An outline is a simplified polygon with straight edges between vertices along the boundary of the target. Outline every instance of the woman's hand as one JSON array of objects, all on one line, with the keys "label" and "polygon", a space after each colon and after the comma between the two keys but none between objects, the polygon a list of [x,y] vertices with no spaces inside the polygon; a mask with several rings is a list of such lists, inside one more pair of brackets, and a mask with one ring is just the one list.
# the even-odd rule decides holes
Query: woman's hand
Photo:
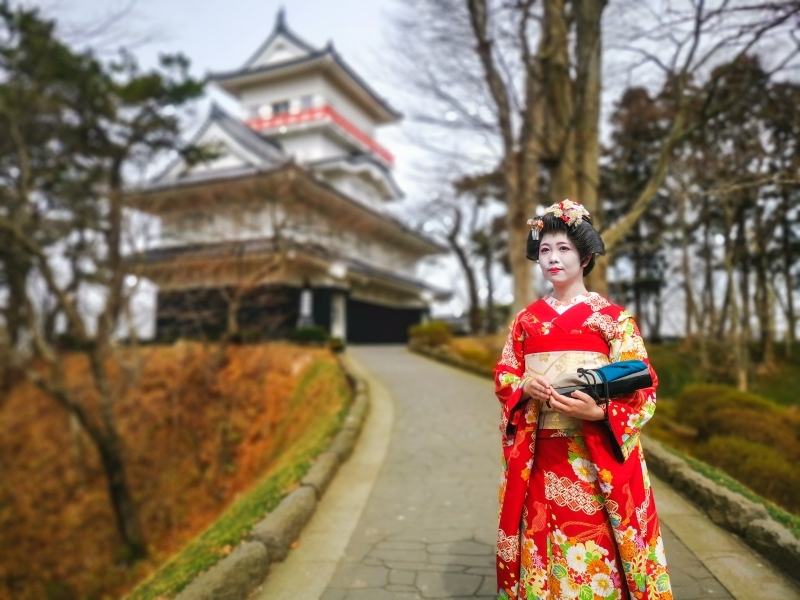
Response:
[{"label": "woman's hand", "polygon": [[553,391],[548,380],[541,376],[535,374],[532,378],[525,382],[523,389],[523,394],[528,396],[535,400],[546,401],[550,399]]},{"label": "woman's hand", "polygon": [[549,399],[550,405],[554,411],[569,416],[590,421],[602,420],[605,416],[603,409],[597,405],[594,399],[586,393],[578,391],[572,392],[572,396],[564,396],[552,390],[552,393]]}]

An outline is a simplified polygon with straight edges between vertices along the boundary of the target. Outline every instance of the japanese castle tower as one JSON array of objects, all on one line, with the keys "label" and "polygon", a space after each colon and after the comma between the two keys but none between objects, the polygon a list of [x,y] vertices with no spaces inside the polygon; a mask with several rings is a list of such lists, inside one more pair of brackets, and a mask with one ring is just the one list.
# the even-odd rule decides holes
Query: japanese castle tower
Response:
[{"label": "japanese castle tower", "polygon": [[318,50],[289,31],[281,10],[271,35],[239,70],[210,75],[211,81],[240,101],[245,117],[243,121],[215,105],[192,143],[211,150],[213,159],[193,165],[178,158],[129,201],[131,206],[157,217],[161,227],[155,240],[143,254],[135,271],[157,285],[156,337],[160,339],[219,335],[232,327],[245,339],[279,336],[296,327],[318,325],[334,336],[353,342],[404,342],[408,327],[421,320],[438,292],[415,277],[419,260],[446,250],[387,214],[385,204],[402,196],[391,172],[393,156],[374,139],[375,129],[401,117],[342,60],[331,44]]}]

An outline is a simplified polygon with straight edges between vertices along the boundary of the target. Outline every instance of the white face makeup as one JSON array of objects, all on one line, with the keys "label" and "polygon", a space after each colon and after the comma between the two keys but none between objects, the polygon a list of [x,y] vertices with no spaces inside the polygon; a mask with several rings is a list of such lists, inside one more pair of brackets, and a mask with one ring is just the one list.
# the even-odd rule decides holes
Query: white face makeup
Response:
[{"label": "white face makeup", "polygon": [[566,288],[583,278],[583,267],[581,263],[580,256],[575,246],[565,233],[547,234],[541,239],[539,247],[539,264],[544,277],[553,284],[554,288]]}]

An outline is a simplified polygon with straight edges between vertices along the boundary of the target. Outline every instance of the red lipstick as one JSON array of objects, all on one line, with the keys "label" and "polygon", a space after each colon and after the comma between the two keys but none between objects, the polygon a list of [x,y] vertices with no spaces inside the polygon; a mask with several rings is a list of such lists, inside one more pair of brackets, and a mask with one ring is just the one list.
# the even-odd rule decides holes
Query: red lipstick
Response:
[{"label": "red lipstick", "polygon": [[556,273],[562,270],[563,269],[557,268],[550,268],[549,271],[551,273]]}]

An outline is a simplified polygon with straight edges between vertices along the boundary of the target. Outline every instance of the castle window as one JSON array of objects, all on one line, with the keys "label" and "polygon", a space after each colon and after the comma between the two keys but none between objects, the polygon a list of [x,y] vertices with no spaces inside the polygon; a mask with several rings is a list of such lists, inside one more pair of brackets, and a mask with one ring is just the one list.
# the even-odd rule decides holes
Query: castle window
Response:
[{"label": "castle window", "polygon": [[272,111],[275,116],[282,114],[285,114],[289,112],[289,101],[283,101],[277,102],[272,104]]},{"label": "castle window", "polygon": [[309,94],[310,95],[305,95],[301,97],[301,109],[307,109],[314,107],[314,96]]}]

